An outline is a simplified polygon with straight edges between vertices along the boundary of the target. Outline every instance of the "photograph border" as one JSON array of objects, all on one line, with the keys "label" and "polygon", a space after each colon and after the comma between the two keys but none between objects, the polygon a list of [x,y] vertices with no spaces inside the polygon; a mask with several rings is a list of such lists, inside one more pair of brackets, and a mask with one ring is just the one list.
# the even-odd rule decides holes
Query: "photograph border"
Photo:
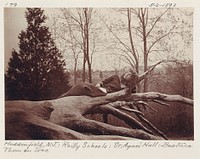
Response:
[{"label": "photograph border", "polygon": [[[198,52],[200,49],[199,41],[200,33],[199,29],[200,27],[200,2],[193,0],[187,1],[187,2],[179,0],[173,0],[169,3],[177,4],[176,7],[190,7],[194,8],[193,45],[193,54],[194,64],[193,68],[194,72],[194,79],[193,83],[194,95],[194,141],[169,141],[170,145],[176,145],[180,143],[186,146],[181,147],[177,146],[172,146],[160,147],[156,146],[156,142],[158,145],[159,143],[163,144],[168,143],[167,141],[132,141],[136,143],[129,149],[121,148],[113,148],[116,143],[117,142],[124,144],[128,143],[125,141],[73,141],[75,140],[69,141],[26,141],[30,144],[37,144],[46,143],[44,144],[59,142],[59,144],[65,144],[70,146],[59,149],[54,147],[50,147],[48,152],[39,152],[35,153],[29,152],[25,153],[19,152],[5,152],[5,146],[6,142],[10,142],[5,140],[5,124],[4,107],[5,103],[4,76],[4,62],[1,62],[1,76],[2,74],[1,82],[2,86],[1,99],[1,106],[0,111],[2,115],[0,119],[1,123],[1,129],[2,135],[0,136],[1,142],[1,153],[0,155],[7,159],[16,158],[34,158],[38,157],[43,159],[48,158],[48,159],[59,158],[92,158],[100,158],[104,157],[109,158],[131,158],[136,157],[141,159],[146,158],[169,158],[173,159],[180,158],[184,159],[188,158],[197,159],[200,157],[199,146],[200,148],[200,127],[199,129],[200,122],[199,118],[200,114],[200,96],[199,98],[200,84],[196,81],[200,81],[200,77],[198,73],[200,69],[199,60],[200,60],[200,56]],[[54,0],[50,2],[38,0],[34,1],[28,0],[24,1],[22,0],[18,0],[13,2],[7,1],[1,2],[1,9],[2,13],[5,7],[14,7],[14,5],[17,4],[15,7],[48,7],[52,8],[57,7],[67,7],[71,8],[78,7],[96,7],[100,8],[115,7],[149,7],[152,3],[165,4],[169,2],[164,0],[158,2],[154,1],[147,2],[144,0],[138,2],[134,2],[130,0],[90,0],[86,1],[82,0],[70,0],[66,1],[58,0]],[[1,13],[1,34],[0,32],[1,43],[4,44],[4,17]],[[143,148],[143,147],[138,148],[137,144],[138,146],[145,143],[153,146]],[[4,45],[1,45],[2,55],[1,53],[1,58],[4,59]],[[79,145],[83,147],[86,142],[89,144],[88,148],[77,148]],[[98,149],[91,146],[93,144],[101,145],[101,148]],[[102,145],[108,145],[106,148]],[[18,142],[24,143],[24,141],[20,141]],[[127,142],[131,145],[132,142]],[[19,147],[21,145],[15,145]]]}]

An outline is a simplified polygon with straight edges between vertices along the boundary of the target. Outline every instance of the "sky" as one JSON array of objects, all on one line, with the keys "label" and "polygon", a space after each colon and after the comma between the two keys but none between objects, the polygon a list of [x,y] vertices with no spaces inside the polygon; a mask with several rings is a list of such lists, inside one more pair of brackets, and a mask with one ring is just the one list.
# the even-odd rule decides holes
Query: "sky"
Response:
[{"label": "sky", "polygon": [[[5,69],[7,68],[10,57],[13,49],[18,50],[18,45],[19,41],[18,36],[21,31],[26,29],[27,25],[27,23],[25,19],[25,8],[5,8],[4,11],[4,25],[5,49]],[[115,56],[111,56],[106,53],[104,54],[97,54],[94,56],[93,63],[93,68],[94,70],[99,69],[99,70],[114,69],[117,67],[117,68],[124,67],[125,64],[121,64],[118,60],[120,60],[113,57]],[[192,56],[192,49],[188,48],[185,48],[186,51],[191,54],[188,56]],[[51,14],[51,9],[47,9],[45,13],[47,13],[47,16]],[[68,67],[73,67],[73,64],[68,64],[67,68]],[[81,68],[81,63],[80,66]]]},{"label": "sky", "polygon": [[5,44],[4,42],[5,50],[5,67],[7,67],[7,63],[8,63],[11,56],[12,50],[13,49],[19,50],[18,49],[18,45],[19,41],[18,36],[21,31],[26,29],[27,25],[26,21],[25,20],[25,8],[14,8],[16,9],[10,8],[4,8],[4,32]]}]

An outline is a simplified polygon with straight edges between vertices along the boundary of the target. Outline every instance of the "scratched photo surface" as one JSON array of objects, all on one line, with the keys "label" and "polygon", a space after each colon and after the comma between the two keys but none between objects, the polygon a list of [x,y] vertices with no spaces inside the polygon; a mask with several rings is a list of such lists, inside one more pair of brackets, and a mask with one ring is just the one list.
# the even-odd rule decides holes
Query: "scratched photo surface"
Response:
[{"label": "scratched photo surface", "polygon": [[[5,140],[139,140],[194,140],[193,99],[193,8],[175,8],[171,6],[160,8],[153,8],[4,8],[4,44],[5,48],[4,57],[5,99]],[[68,142],[64,145],[79,148],[79,142],[71,146]],[[160,143],[155,143],[149,145],[154,148]],[[115,147],[120,147],[120,143],[115,143]],[[81,146],[88,147],[87,142]]]}]

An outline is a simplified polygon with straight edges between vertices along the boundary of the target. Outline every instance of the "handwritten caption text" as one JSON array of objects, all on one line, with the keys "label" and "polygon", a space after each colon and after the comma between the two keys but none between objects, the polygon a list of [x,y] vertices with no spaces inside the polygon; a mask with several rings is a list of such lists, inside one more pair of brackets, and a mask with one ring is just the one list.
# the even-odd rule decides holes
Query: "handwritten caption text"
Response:
[{"label": "handwritten caption text", "polygon": [[54,142],[38,141],[33,141],[29,142],[23,141],[25,142],[17,141],[6,141],[4,144],[4,152],[13,153],[28,153],[32,152],[37,153],[48,153],[53,149],[63,149],[77,151],[81,149],[118,149],[127,150],[145,148],[192,148],[192,144],[185,142],[151,142],[153,141],[145,142],[111,142],[113,143],[107,142],[78,142],[58,141]]}]

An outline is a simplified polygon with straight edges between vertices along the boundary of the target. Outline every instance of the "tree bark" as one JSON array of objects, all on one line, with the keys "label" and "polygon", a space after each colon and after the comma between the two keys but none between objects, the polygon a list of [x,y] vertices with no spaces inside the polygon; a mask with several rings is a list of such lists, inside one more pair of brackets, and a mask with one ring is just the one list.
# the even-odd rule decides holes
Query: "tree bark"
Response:
[{"label": "tree bark", "polygon": [[[140,123],[131,116],[116,109],[115,106],[110,106],[108,107],[105,105],[117,101],[138,101],[142,100],[147,101],[157,99],[157,100],[173,102],[180,102],[192,106],[193,104],[193,100],[177,95],[168,95],[154,92],[148,93],[138,93],[130,95],[126,94],[127,90],[123,90],[118,92],[112,93],[105,96],[98,97],[80,96],[70,96],[52,100],[44,101],[6,101],[5,110],[6,124],[6,139],[22,140],[23,139],[94,139],[151,139],[149,140],[164,139],[156,135],[150,130],[146,128]],[[105,113],[109,113],[114,115],[128,124],[131,128],[120,127],[107,124],[87,119],[83,116],[92,112]],[[90,134],[85,136],[85,133]]]},{"label": "tree bark", "polygon": [[[139,15],[141,20],[142,30],[143,35],[142,33],[143,41],[143,51],[144,51],[143,53],[144,57],[143,55],[144,61],[144,72],[146,72],[148,68],[148,59],[147,44],[147,39],[146,30],[146,26],[147,24],[145,22],[146,11],[145,10],[147,9],[142,10],[144,9],[140,9]],[[143,92],[147,92],[148,88],[147,86],[148,78],[146,78],[144,79],[143,88]]]}]

